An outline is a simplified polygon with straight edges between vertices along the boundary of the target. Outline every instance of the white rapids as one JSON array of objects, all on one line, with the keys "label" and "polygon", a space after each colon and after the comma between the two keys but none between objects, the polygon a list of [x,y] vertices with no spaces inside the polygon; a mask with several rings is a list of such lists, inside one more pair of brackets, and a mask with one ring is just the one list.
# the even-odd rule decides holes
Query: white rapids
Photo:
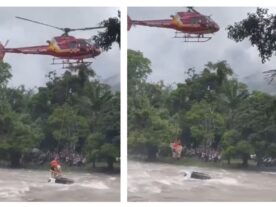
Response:
[{"label": "white rapids", "polygon": [[[206,168],[153,163],[149,163],[130,161],[128,163],[128,200],[131,201],[199,201],[276,201],[276,173],[255,172],[238,170],[229,170],[210,168]],[[207,173],[213,179],[207,180],[202,180],[189,178],[192,171]],[[186,172],[187,176],[183,176]]]},{"label": "white rapids", "polygon": [[49,172],[40,170],[11,169],[4,169],[0,168],[0,201],[106,201],[120,201],[120,180],[119,175],[108,175],[99,173],[65,172],[64,175],[69,178],[74,180],[74,184],[59,184],[52,182],[48,182],[49,176]]}]

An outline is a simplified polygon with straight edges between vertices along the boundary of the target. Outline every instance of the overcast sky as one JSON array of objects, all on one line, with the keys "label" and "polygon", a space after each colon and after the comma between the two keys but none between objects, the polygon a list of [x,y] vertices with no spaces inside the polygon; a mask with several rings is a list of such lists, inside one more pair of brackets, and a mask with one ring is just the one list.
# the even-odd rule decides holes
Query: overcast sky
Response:
[{"label": "overcast sky", "polygon": [[[143,52],[144,56],[150,59],[152,63],[152,73],[149,78],[149,81],[155,81],[163,80],[167,83],[183,82],[186,77],[185,72],[188,68],[193,67],[198,70],[202,70],[204,65],[209,61],[215,62],[222,60],[226,60],[230,65],[239,79],[249,84],[251,88],[273,92],[276,88],[276,86],[268,86],[262,73],[264,70],[276,69],[276,59],[274,56],[267,64],[262,64],[256,48],[252,47],[248,41],[237,43],[227,38],[227,32],[225,28],[230,25],[247,17],[247,12],[255,12],[257,8],[237,7],[196,7],[195,9],[205,15],[211,15],[211,18],[220,25],[220,30],[212,36],[210,41],[203,43],[186,43],[181,39],[177,39],[173,38],[174,34],[174,30],[168,29],[148,27],[138,26],[132,27],[128,34],[128,48]],[[160,19],[168,19],[173,14],[179,11],[185,11],[185,8],[165,7],[150,7],[146,8],[138,7],[134,8],[130,7],[127,14],[133,19],[139,20]],[[270,8],[269,12],[276,14],[276,8]]]},{"label": "overcast sky", "polygon": [[[15,16],[19,16],[38,21],[59,27],[67,27],[76,28],[97,26],[98,23],[108,18],[117,16],[118,8],[80,8],[82,7],[74,8],[38,8],[34,7],[30,8],[8,8],[2,7],[0,10],[0,40],[3,44],[9,39],[9,43],[7,47],[20,47],[40,45],[46,45],[46,40],[50,40],[52,37],[62,35],[61,31],[51,28],[21,20],[15,18]],[[59,67],[51,65],[52,60],[51,56],[13,54],[6,54],[4,60],[12,66],[12,73],[13,77],[9,84],[11,86],[15,86],[24,85],[28,88],[45,85],[47,79],[45,76],[51,71],[55,70],[60,74],[65,71]],[[93,60],[92,67],[101,79],[105,79],[120,73],[120,51],[118,46],[114,43],[113,49],[106,52],[104,52]],[[97,31],[90,31],[72,32],[71,35],[81,38],[89,38],[93,35],[97,34]]]}]

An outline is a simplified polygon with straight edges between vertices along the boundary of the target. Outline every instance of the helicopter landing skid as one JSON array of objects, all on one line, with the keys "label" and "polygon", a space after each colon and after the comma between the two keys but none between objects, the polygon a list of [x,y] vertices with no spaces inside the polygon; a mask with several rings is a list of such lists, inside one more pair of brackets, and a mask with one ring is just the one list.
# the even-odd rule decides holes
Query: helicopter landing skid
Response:
[{"label": "helicopter landing skid", "polygon": [[195,35],[191,34],[187,34],[180,32],[175,32],[175,34],[174,38],[180,38],[184,39],[184,42],[205,42],[209,41],[212,37],[206,37],[202,34]]},{"label": "helicopter landing skid", "polygon": [[53,65],[62,65],[62,68],[65,69],[75,69],[81,65],[85,65],[87,67],[91,65],[92,63],[93,62],[85,61],[81,60],[73,61],[69,59],[65,59],[53,58],[52,66]]}]

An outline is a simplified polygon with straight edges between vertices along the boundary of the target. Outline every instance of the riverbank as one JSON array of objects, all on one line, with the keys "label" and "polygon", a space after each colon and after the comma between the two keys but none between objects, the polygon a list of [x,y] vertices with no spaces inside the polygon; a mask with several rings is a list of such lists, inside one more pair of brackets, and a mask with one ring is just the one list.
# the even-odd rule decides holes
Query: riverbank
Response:
[{"label": "riverbank", "polygon": [[237,159],[233,159],[229,165],[226,160],[216,161],[218,162],[208,161],[204,161],[198,158],[194,157],[183,157],[178,160],[174,159],[170,157],[165,157],[159,158],[155,160],[149,160],[143,157],[135,156],[129,156],[129,160],[140,161],[150,163],[162,163],[174,165],[179,165],[192,166],[206,168],[214,168],[230,170],[229,169],[235,170],[254,171],[263,171],[276,172],[276,167],[264,167],[266,166],[259,167],[257,166],[255,161],[253,160],[249,160],[248,165],[247,167],[242,166],[241,161],[242,160]]},{"label": "riverbank", "polygon": [[[106,163],[104,163],[98,162],[100,163],[96,163],[96,167],[93,167],[91,163],[81,166],[75,166],[63,165],[62,163],[62,171],[66,173],[67,172],[80,172],[95,173],[114,174],[120,174],[120,163],[114,163],[114,167],[113,169],[109,169],[106,165]],[[18,168],[19,169],[41,170],[49,171],[49,164],[47,163],[40,165],[35,164],[31,163],[27,163],[29,164],[25,164]],[[5,168],[10,169],[9,164],[8,162],[2,161],[0,163],[0,168]]]}]

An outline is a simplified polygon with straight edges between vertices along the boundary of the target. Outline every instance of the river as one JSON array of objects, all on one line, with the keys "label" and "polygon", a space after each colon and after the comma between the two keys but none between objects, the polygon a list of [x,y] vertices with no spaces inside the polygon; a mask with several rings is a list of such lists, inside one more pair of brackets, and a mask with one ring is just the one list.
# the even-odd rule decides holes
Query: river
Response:
[{"label": "river", "polygon": [[74,184],[64,184],[48,183],[49,173],[47,170],[37,170],[15,169],[4,169],[0,168],[0,201],[51,201],[106,201],[120,201],[120,179],[119,175],[110,175],[98,173],[72,172],[64,172],[64,176],[74,180]]},{"label": "river", "polygon": [[[276,201],[276,172],[259,172],[236,170],[229,170],[213,168],[206,168],[187,166],[174,165],[155,163],[148,163],[132,161],[128,161],[128,201],[171,201],[169,202],[176,201]],[[204,172],[210,175],[213,178],[209,180],[201,180],[189,178],[192,171]],[[187,176],[183,175],[187,172]]]}]

